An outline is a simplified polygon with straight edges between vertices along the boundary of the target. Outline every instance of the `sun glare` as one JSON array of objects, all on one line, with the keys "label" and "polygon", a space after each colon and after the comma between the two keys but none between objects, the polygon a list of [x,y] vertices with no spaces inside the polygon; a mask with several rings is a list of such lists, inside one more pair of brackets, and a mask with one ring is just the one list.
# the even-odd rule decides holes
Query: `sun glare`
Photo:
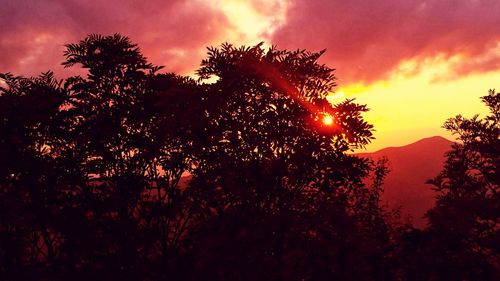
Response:
[{"label": "sun glare", "polygon": [[333,117],[331,115],[327,114],[326,113],[323,117],[322,121],[324,125],[330,126],[331,125],[334,123]]}]

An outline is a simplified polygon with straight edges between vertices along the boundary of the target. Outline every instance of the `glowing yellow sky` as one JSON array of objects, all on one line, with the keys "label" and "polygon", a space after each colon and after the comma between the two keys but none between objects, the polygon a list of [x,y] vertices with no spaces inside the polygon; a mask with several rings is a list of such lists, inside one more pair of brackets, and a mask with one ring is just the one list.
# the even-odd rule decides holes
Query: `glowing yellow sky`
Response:
[{"label": "glowing yellow sky", "polygon": [[[500,71],[472,75],[451,80],[438,80],[450,71],[451,61],[436,59],[422,64],[422,71],[411,76],[406,76],[397,71],[388,79],[365,86],[357,85],[348,85],[340,88],[336,94],[340,97],[331,100],[334,102],[344,96],[348,98],[356,98],[357,102],[368,105],[371,110],[365,116],[366,120],[375,126],[376,131],[374,135],[377,139],[367,147],[367,151],[374,151],[389,146],[401,146],[429,136],[440,135],[453,140],[451,135],[441,127],[445,120],[460,114],[470,118],[475,114],[485,114],[488,109],[480,102],[480,97],[486,95],[490,89],[500,84]],[[405,62],[400,68],[404,68],[415,64],[415,62]]]},{"label": "glowing yellow sky", "polygon": [[[232,0],[206,0],[217,7],[225,16],[231,25],[226,31],[224,41],[247,45],[254,45],[264,41],[265,45],[270,43],[265,41],[279,26],[285,22],[286,18],[286,1],[282,0],[262,0],[260,8],[256,6],[260,1]],[[266,7],[272,7],[267,11],[261,9]]]}]

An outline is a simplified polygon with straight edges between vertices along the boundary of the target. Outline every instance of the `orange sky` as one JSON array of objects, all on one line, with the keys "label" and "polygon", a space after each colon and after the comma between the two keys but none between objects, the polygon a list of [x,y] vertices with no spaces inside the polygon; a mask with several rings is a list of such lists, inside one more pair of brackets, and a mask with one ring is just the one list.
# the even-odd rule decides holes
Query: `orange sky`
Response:
[{"label": "orange sky", "polygon": [[336,69],[339,87],[331,100],[354,97],[361,103],[366,103],[372,109],[365,117],[375,125],[377,139],[367,149],[371,151],[384,147],[403,145],[427,136],[438,135],[450,137],[440,126],[446,119],[460,113],[466,116],[485,111],[478,99],[491,88],[500,88],[500,0],[426,0],[416,1],[382,0],[377,1],[361,0],[172,0],[168,1],[156,0],[143,1],[129,0],[63,0],[41,1],[0,0],[0,71],[32,76],[52,68],[59,76],[69,75],[60,65],[65,43],[78,41],[90,33],[108,34],[117,32],[130,37],[153,63],[166,66],[166,70],[192,75],[206,53],[206,46],[229,42],[236,44],[256,44],[263,40],[267,45],[275,44],[280,48],[317,50],[328,49],[321,61]]}]

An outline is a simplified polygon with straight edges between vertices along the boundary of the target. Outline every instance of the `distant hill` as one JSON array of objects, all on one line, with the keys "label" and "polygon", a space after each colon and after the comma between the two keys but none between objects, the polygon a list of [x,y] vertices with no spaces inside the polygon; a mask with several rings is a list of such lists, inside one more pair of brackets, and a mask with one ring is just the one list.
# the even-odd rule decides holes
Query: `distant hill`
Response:
[{"label": "distant hill", "polygon": [[424,228],[427,223],[423,216],[427,210],[434,206],[436,193],[432,190],[432,186],[424,183],[429,179],[435,177],[441,170],[445,159],[444,154],[451,149],[451,145],[453,142],[442,137],[436,136],[434,137],[426,138],[405,146],[397,147],[388,147],[372,153],[360,153],[359,156],[368,157],[375,159],[385,156],[389,159],[391,172],[386,178],[382,200],[392,207],[400,206],[403,207],[403,214],[408,214],[412,216],[415,227]]}]

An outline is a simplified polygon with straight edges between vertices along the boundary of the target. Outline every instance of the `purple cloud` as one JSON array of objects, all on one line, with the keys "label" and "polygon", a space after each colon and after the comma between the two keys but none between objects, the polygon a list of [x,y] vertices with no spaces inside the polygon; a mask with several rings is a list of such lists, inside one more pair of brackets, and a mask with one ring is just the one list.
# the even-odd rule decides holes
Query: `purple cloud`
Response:
[{"label": "purple cloud", "polygon": [[[463,55],[465,59],[473,58],[487,52],[497,44],[500,40],[500,1],[494,0],[432,0],[416,1],[382,0],[378,1],[352,0],[347,1],[339,0],[294,0],[289,7],[287,23],[275,32],[272,42],[283,48],[304,48],[314,50],[327,49],[325,56],[327,63],[337,68],[337,74],[343,83],[360,82],[369,82],[386,77],[402,61],[409,59],[420,59],[440,55],[447,57],[457,54]],[[487,67],[470,63],[460,69],[460,75],[484,71]],[[492,61],[484,61],[490,65]]]},{"label": "purple cloud", "polygon": [[75,0],[32,1],[20,0],[0,0],[0,27],[2,35],[0,39],[0,53],[3,57],[0,61],[0,72],[14,72],[15,74],[32,75],[51,69],[62,72],[60,64],[63,60],[64,44],[77,41],[92,33],[106,34],[120,33],[131,38],[133,42],[138,43],[144,53],[153,63],[166,66],[166,70],[181,72],[192,71],[197,67],[204,54],[204,46],[214,43],[219,44],[228,26],[227,20],[223,14],[211,7],[209,3],[195,0],[189,1],[174,0],[170,1],[99,0],[95,1]]}]

